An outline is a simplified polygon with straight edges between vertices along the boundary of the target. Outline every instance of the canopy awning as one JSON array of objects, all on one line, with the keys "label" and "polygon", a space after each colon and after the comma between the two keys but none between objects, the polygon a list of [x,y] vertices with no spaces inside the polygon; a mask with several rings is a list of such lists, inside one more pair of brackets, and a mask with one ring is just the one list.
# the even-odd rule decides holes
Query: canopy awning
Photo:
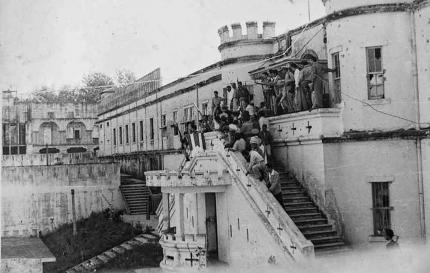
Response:
[{"label": "canopy awning", "polygon": [[252,78],[254,78],[261,73],[266,72],[273,69],[279,70],[282,66],[284,66],[289,63],[296,63],[300,67],[304,66],[301,64],[310,56],[316,57],[319,63],[323,64],[327,64],[327,60],[318,59],[318,57],[314,51],[310,50],[306,50],[304,54],[302,54],[301,58],[299,58],[291,56],[286,56],[279,58],[266,61],[262,66],[256,69],[252,70],[248,72]]}]

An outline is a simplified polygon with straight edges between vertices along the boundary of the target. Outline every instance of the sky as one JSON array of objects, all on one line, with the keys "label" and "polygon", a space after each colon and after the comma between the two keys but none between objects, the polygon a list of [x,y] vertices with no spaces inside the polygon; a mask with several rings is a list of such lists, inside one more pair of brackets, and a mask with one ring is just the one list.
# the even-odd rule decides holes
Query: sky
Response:
[{"label": "sky", "polygon": [[[0,0],[0,90],[16,90],[23,95],[43,86],[58,89],[65,85],[77,86],[82,85],[82,76],[92,72],[101,72],[113,77],[117,69],[127,69],[135,73],[138,78],[160,66],[163,85],[220,60],[220,55],[217,48],[219,44],[218,28],[238,22],[246,33],[245,21],[257,21],[262,33],[262,21],[276,21],[276,34],[280,34],[308,22],[307,1],[303,0],[201,0],[85,0]],[[324,8],[321,0],[310,0],[311,20],[324,16]]]}]

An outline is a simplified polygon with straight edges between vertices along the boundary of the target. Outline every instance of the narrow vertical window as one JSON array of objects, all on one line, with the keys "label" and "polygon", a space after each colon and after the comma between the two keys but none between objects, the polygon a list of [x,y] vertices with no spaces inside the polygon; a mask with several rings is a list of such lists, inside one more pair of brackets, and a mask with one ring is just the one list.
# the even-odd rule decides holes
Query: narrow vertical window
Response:
[{"label": "narrow vertical window", "polygon": [[371,182],[372,188],[372,196],[373,208],[372,206],[373,214],[373,221],[374,235],[381,235],[382,230],[386,228],[391,228],[391,217],[390,212],[393,207],[390,207],[389,188],[389,182]]},{"label": "narrow vertical window", "polygon": [[161,120],[160,124],[161,122],[161,127],[165,127],[166,125],[166,116],[167,115],[163,114],[161,116]]},{"label": "narrow vertical window", "polygon": [[136,141],[136,128],[135,123],[132,123],[132,142],[135,143]]},{"label": "narrow vertical window", "polygon": [[129,126],[127,125],[125,125],[125,139],[127,145],[129,142]]},{"label": "narrow vertical window", "polygon": [[114,127],[113,132],[113,145],[116,145],[117,144],[116,137],[116,130]]},{"label": "narrow vertical window", "polygon": [[150,140],[154,141],[152,140],[154,140],[154,124],[153,120],[154,122],[153,118],[150,118]]},{"label": "narrow vertical window", "polygon": [[341,76],[340,67],[339,52],[332,54],[332,66],[336,67],[335,68],[335,72],[331,75],[333,75],[334,101],[336,103],[340,103],[341,101]]},{"label": "narrow vertical window", "polygon": [[143,141],[144,139],[144,135],[143,131],[144,133],[143,126],[143,121],[141,121],[139,122],[140,126],[140,141]]},{"label": "narrow vertical window", "polygon": [[123,136],[122,127],[119,127],[119,144],[122,145],[123,143]]},{"label": "narrow vertical window", "polygon": [[368,99],[370,100],[381,99],[385,99],[384,88],[384,74],[382,62],[382,47],[370,47],[366,48],[367,60],[367,71],[368,93]]}]

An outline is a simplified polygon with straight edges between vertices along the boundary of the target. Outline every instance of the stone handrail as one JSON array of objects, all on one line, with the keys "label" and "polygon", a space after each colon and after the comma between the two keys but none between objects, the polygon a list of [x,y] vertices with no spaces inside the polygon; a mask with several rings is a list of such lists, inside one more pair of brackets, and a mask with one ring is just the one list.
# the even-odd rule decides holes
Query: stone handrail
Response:
[{"label": "stone handrail", "polygon": [[[215,150],[228,168],[230,173],[234,176],[233,181],[237,184],[239,189],[250,204],[252,208],[262,220],[264,224],[271,234],[287,254],[295,260],[300,260],[314,256],[314,248],[312,242],[306,239],[289,216],[269,191],[265,185],[251,176],[246,176],[245,160],[240,153],[227,152],[223,149]],[[218,143],[214,143],[214,147],[219,147]],[[215,138],[212,142],[216,142]]]}]

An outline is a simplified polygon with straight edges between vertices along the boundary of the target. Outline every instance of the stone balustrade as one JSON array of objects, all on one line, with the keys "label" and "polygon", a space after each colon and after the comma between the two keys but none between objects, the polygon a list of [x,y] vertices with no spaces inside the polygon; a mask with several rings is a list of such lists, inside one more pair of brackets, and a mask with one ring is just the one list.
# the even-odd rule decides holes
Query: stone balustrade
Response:
[{"label": "stone balustrade", "polygon": [[153,171],[145,172],[146,178],[146,182],[147,186],[162,187],[187,187],[210,186],[222,186],[231,185],[231,176],[227,170],[223,170],[219,171],[185,171],[181,172],[175,171]]}]

